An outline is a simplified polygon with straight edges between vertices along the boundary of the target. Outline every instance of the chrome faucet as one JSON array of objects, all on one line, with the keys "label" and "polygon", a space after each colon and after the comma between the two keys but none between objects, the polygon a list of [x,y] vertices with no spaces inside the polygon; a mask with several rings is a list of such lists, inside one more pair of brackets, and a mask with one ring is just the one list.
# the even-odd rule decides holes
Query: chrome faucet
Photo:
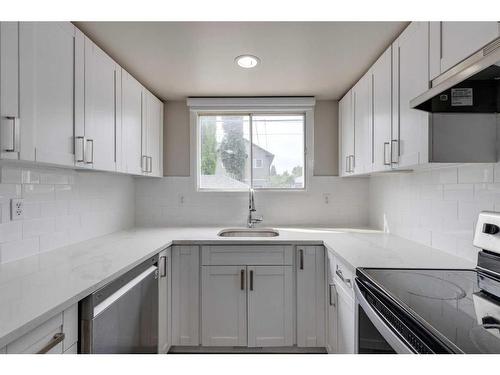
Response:
[{"label": "chrome faucet", "polygon": [[255,200],[254,196],[255,192],[253,188],[249,188],[249,212],[248,216],[247,223],[248,228],[253,228],[256,223],[259,223],[263,221],[263,217],[261,216],[257,217],[253,217],[253,213],[256,211],[255,204]]}]

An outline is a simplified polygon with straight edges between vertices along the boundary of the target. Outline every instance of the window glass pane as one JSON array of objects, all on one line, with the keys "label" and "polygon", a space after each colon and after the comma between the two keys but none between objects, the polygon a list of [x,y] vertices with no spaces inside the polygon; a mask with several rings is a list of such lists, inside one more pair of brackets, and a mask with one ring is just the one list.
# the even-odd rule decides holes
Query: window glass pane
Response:
[{"label": "window glass pane", "polygon": [[253,160],[261,160],[259,167],[254,162],[253,175],[253,186],[256,188],[304,188],[304,115],[254,115],[252,118],[252,128]]},{"label": "window glass pane", "polygon": [[235,115],[199,115],[200,150],[199,161],[200,188],[209,189],[219,189],[223,190],[248,189],[250,184],[250,133],[249,125],[250,121],[249,116]]}]

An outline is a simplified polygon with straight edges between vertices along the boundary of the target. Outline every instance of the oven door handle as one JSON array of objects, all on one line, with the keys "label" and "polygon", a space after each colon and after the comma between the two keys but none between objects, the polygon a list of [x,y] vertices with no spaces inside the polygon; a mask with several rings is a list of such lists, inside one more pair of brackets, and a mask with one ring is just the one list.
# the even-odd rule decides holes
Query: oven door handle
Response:
[{"label": "oven door handle", "polygon": [[[356,304],[361,307],[372,323],[387,342],[398,354],[413,354],[414,352],[410,346],[402,340],[400,338],[383,320],[379,315],[371,306],[365,298],[358,286],[358,279],[356,278],[354,285]],[[358,326],[359,331],[359,322],[355,322]]]}]

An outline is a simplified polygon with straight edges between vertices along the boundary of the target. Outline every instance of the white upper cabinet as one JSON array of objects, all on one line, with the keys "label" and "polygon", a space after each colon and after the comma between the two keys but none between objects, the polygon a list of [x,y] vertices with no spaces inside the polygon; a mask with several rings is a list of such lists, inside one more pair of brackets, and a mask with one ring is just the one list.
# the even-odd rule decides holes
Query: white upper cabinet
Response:
[{"label": "white upper cabinet", "polygon": [[445,72],[483,47],[495,39],[500,36],[499,22],[494,21],[484,22],[431,22],[430,29],[430,68],[431,66],[430,78],[434,79],[440,74]]},{"label": "white upper cabinet", "polygon": [[392,117],[392,47],[389,47],[376,62],[371,69],[372,87],[373,125],[373,172],[391,170]]},{"label": "white upper cabinet", "polygon": [[74,166],[74,130],[75,108],[74,102],[75,84],[75,66],[76,50],[83,48],[83,41],[81,33],[76,38],[74,25],[67,22],[20,22],[19,27],[20,114],[21,138],[21,159],[67,166]]},{"label": "white upper cabinet", "polygon": [[141,163],[142,141],[142,133],[143,89],[139,82],[132,77],[128,72],[124,71],[122,73],[122,171],[131,174],[142,174]]},{"label": "white upper cabinet", "polygon": [[340,152],[339,169],[341,173],[341,176],[346,176],[353,173],[354,161],[354,132],[353,111],[352,90],[351,90],[339,101],[339,125],[340,133],[339,140]]},{"label": "white upper cabinet", "polygon": [[162,176],[163,171],[162,166],[162,151],[163,121],[163,103],[147,90],[144,90],[143,97],[142,134],[142,150],[141,154],[142,170],[144,175],[155,176]]},{"label": "white upper cabinet", "polygon": [[19,22],[0,22],[0,148],[0,158],[5,159],[19,159],[19,82]]},{"label": "white upper cabinet", "polygon": [[85,43],[85,120],[84,124],[85,150],[85,162],[95,169],[109,171],[116,171],[116,152],[115,141],[117,118],[116,108],[117,84],[119,80],[120,68],[109,56],[90,40],[86,38]]},{"label": "white upper cabinet", "polygon": [[355,174],[362,174],[371,172],[372,166],[372,127],[371,88],[371,74],[365,74],[353,88],[353,98],[354,136],[354,156],[353,169]]},{"label": "white upper cabinet", "polygon": [[392,121],[393,129],[392,155],[395,166],[400,168],[409,167],[428,162],[428,143],[429,113],[410,108],[410,100],[428,90],[429,86],[429,22],[412,22],[403,32],[393,44],[393,117]]}]

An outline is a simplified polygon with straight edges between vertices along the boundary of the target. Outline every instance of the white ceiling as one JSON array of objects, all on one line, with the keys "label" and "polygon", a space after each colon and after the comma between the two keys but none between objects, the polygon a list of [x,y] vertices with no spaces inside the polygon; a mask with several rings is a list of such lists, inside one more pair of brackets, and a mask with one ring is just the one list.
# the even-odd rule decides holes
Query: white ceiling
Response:
[{"label": "white ceiling", "polygon": [[[108,53],[122,66],[159,97],[165,100],[183,99],[189,96],[315,96],[319,99],[338,99],[353,85],[402,30],[407,22],[75,22],[77,26]],[[242,69],[234,63],[235,56],[248,53],[258,56],[262,63],[254,69]]]}]

